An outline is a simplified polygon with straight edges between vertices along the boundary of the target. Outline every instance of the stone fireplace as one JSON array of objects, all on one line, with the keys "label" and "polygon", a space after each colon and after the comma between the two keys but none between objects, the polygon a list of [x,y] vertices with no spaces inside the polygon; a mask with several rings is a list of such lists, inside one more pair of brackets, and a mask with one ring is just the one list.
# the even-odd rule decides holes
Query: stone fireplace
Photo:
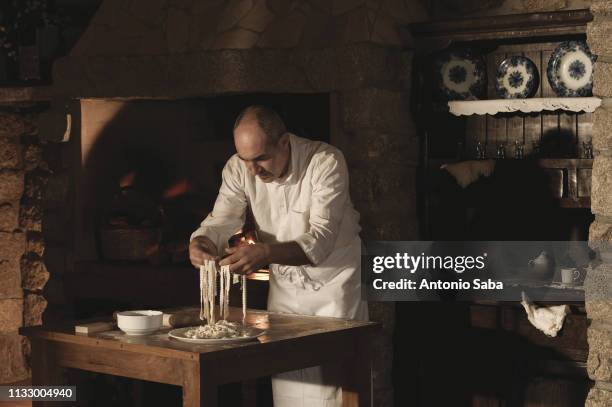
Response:
[{"label": "stone fireplace", "polygon": [[[44,238],[44,261],[50,277],[42,292],[48,304],[44,319],[49,321],[79,314],[70,298],[78,284],[90,284],[87,262],[104,265],[96,273],[110,272],[101,247],[101,224],[107,222],[119,189],[136,185],[141,172],[154,167],[149,162],[129,168],[124,160],[127,146],[137,140],[160,150],[163,139],[151,134],[182,122],[185,138],[212,134],[213,143],[200,149],[215,160],[207,163],[207,176],[219,171],[218,167],[232,151],[231,132],[217,130],[214,118],[251,100],[267,102],[283,112],[291,126],[301,127],[299,120],[319,123],[318,127],[307,129],[305,136],[325,140],[342,149],[350,169],[352,200],[360,213],[363,239],[400,240],[417,239],[416,169],[419,159],[419,146],[416,129],[410,114],[412,52],[404,47],[409,40],[399,27],[427,17],[420,2],[392,1],[239,0],[225,1],[134,1],[105,0],[70,55],[56,62],[53,75],[54,93],[50,108],[40,115],[40,138],[59,163],[46,181],[46,189],[39,206]],[[384,322],[384,334],[376,342],[375,406],[392,405],[391,371],[394,306],[390,303],[370,303],[370,318]],[[157,196],[170,196],[177,191],[195,191],[196,198],[189,204],[205,216],[217,179],[203,180],[192,175],[175,177],[156,187]],[[130,294],[135,290],[117,288],[117,293]],[[301,119],[292,120],[302,105]],[[180,134],[170,142],[182,144]],[[110,297],[111,307],[122,304]],[[186,116],[170,112],[192,112]]]}]

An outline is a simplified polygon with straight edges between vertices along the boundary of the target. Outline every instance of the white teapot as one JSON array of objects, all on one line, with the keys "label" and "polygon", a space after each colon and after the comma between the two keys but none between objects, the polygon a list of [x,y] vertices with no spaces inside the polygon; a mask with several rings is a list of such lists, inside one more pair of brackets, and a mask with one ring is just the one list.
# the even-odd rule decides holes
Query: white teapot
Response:
[{"label": "white teapot", "polygon": [[542,251],[537,257],[529,261],[528,264],[530,268],[539,278],[549,278],[553,276],[555,271],[555,260],[553,256],[546,251]]}]

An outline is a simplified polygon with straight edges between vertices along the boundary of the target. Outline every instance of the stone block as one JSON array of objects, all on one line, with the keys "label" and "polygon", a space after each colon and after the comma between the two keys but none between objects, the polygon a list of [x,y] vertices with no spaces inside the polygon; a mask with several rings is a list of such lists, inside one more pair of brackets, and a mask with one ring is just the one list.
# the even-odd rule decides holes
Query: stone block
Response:
[{"label": "stone block", "polygon": [[346,23],[343,30],[343,42],[346,44],[364,42],[370,41],[371,32],[368,17],[367,9],[364,5],[348,12],[346,16]]},{"label": "stone block", "polygon": [[16,169],[21,168],[23,163],[22,152],[22,147],[20,143],[18,138],[12,137],[0,137],[0,168]]},{"label": "stone block", "polygon": [[9,112],[0,112],[0,137],[5,137],[18,138],[23,135],[35,133],[37,128],[35,123],[29,115],[27,115]]},{"label": "stone block", "polygon": [[34,201],[27,201],[22,205],[20,215],[20,219],[19,223],[21,228],[27,231],[42,231],[42,203]]},{"label": "stone block", "polygon": [[257,1],[255,5],[250,9],[244,18],[239,21],[238,26],[245,29],[260,33],[264,31],[267,26],[274,20],[274,16],[271,12],[267,6],[266,1]]},{"label": "stone block", "polygon": [[23,289],[34,291],[43,289],[49,278],[49,273],[47,270],[42,258],[37,255],[32,253],[29,253],[21,258],[21,280]]},{"label": "stone block", "polygon": [[[322,12],[315,10],[308,20],[301,37],[300,44],[300,48],[308,50],[313,49],[321,50],[340,47],[344,40],[344,34],[346,31],[347,17],[334,17]],[[318,68],[324,68],[320,66]]]},{"label": "stone block", "polygon": [[612,223],[608,223],[597,218],[590,224],[589,235],[589,244],[591,248],[595,249],[600,248],[604,248],[609,245],[609,242],[612,242]]},{"label": "stone block", "polygon": [[587,315],[589,319],[593,320],[597,320],[612,321],[612,298],[607,300],[601,299],[602,300],[585,301]]},{"label": "stone block", "polygon": [[[10,241],[8,247],[2,246],[0,242],[0,251],[2,252],[0,255],[0,299],[12,299],[21,298],[23,294],[21,287],[21,275],[18,264],[19,263],[18,259],[19,253],[14,253],[15,248],[10,247],[14,242]],[[8,250],[8,254],[4,252]]]},{"label": "stone block", "polygon": [[585,291],[585,302],[608,301],[612,299],[612,264],[603,263],[594,268],[588,268],[584,283]]},{"label": "stone block", "polygon": [[601,56],[612,56],[612,45],[609,38],[612,36],[612,20],[608,19],[596,19],[592,22],[587,24],[587,41],[592,53]]},{"label": "stone block", "polygon": [[265,0],[267,8],[276,16],[280,18],[280,17],[284,17],[288,14],[296,9],[298,5],[299,1],[297,0]]},{"label": "stone block", "polygon": [[0,201],[16,201],[20,200],[24,190],[24,173],[20,171],[0,171]]},{"label": "stone block", "polygon": [[587,370],[590,378],[597,381],[612,381],[612,331],[598,327],[599,325],[592,324],[588,329],[588,335],[589,353],[587,363]]},{"label": "stone block", "polygon": [[44,253],[45,243],[41,232],[30,231],[26,233],[26,250],[25,248],[26,253],[32,253],[38,256],[42,257]]},{"label": "stone block", "polygon": [[6,299],[0,300],[0,333],[12,333],[16,332],[18,328],[22,326],[23,320],[23,299],[20,298],[16,299]]},{"label": "stone block", "polygon": [[409,96],[407,93],[375,88],[369,88],[345,92],[342,93],[342,124],[345,131],[364,129],[373,129],[384,131],[407,133],[414,133],[415,126],[410,116],[410,108]]},{"label": "stone block", "polygon": [[602,16],[612,16],[612,3],[608,0],[592,0],[591,6],[590,8],[592,13],[596,18]]},{"label": "stone block", "polygon": [[258,34],[246,29],[238,28],[219,34],[213,43],[211,49],[249,49],[253,47],[259,38]]},{"label": "stone block", "polygon": [[586,400],[585,401],[585,407],[609,407],[612,403],[612,391],[607,390],[595,387],[592,387],[590,390]]},{"label": "stone block", "polygon": [[612,216],[612,157],[608,157],[596,156],[594,160],[593,165],[591,184],[591,209],[594,214],[608,216]]},{"label": "stone block", "polygon": [[0,359],[3,363],[0,363],[0,383],[12,383],[26,379],[30,374],[25,355],[25,338],[22,337],[16,334],[0,334]]},{"label": "stone block", "polygon": [[42,317],[45,310],[47,306],[47,302],[43,296],[38,294],[28,294],[25,299],[24,304],[24,326],[34,326],[42,324]]},{"label": "stone block", "polygon": [[402,41],[399,29],[398,21],[394,18],[381,12],[379,12],[375,19],[372,36],[371,38],[372,42],[385,45],[400,46],[402,45]]},{"label": "stone block", "polygon": [[593,95],[600,97],[612,97],[612,81],[609,79],[612,78],[612,63],[598,62],[595,64],[593,82],[594,82],[593,91]]},{"label": "stone block", "polygon": [[25,174],[24,187],[24,197],[32,201],[41,201],[45,194],[45,188],[49,177],[48,173],[40,170],[35,170],[37,171],[32,171]]},{"label": "stone block", "polygon": [[0,247],[2,247],[2,251],[0,253],[0,259],[5,260],[2,263],[6,260],[13,258],[20,258],[24,251],[25,245],[25,235],[18,231],[14,232],[0,232]]},{"label": "stone block", "polygon": [[337,15],[346,13],[359,7],[365,5],[365,0],[332,0],[332,14]]},{"label": "stone block", "polygon": [[612,110],[604,108],[598,108],[593,114],[593,146],[595,150],[608,149],[612,150]]},{"label": "stone block", "polygon": [[229,30],[235,27],[241,19],[245,17],[248,13],[254,9],[253,4],[253,0],[230,0],[219,17],[216,31],[221,32]]},{"label": "stone block", "polygon": [[31,171],[40,166],[44,166],[42,160],[42,156],[43,150],[41,145],[37,144],[30,144],[25,146],[24,157],[24,167],[26,171]]},{"label": "stone block", "polygon": [[17,232],[12,233],[8,232],[0,232],[0,274],[4,273],[13,274],[15,269],[19,269],[19,263],[25,249],[25,237],[23,233]]},{"label": "stone block", "polygon": [[8,202],[0,203],[0,231],[11,232],[18,227],[19,213],[20,206],[18,200],[13,202]]},{"label": "stone block", "polygon": [[267,28],[262,33],[256,45],[261,48],[292,48],[297,46],[301,38],[308,19],[308,17],[297,11],[293,11],[285,17],[281,19],[277,19],[269,24]]}]

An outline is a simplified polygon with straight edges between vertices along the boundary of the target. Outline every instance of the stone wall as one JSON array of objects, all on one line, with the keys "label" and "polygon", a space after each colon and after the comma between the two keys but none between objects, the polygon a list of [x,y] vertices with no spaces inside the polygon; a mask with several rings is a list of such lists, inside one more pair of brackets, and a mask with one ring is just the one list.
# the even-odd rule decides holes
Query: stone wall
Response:
[{"label": "stone wall", "polygon": [[40,107],[34,104],[0,104],[0,361],[0,383],[14,382],[27,378],[29,374],[28,362],[29,346],[26,340],[17,334],[18,327],[40,324],[46,304],[41,292],[48,278],[48,274],[42,259],[44,248],[41,224],[42,202],[46,182],[49,172],[42,155],[42,147],[37,134],[37,128],[34,122]]},{"label": "stone wall", "polygon": [[[597,110],[594,115],[593,141],[595,152],[592,177],[592,211],[596,218],[590,229],[589,239],[592,245],[602,247],[609,246],[612,241],[612,139],[610,130],[612,123],[612,48],[609,43],[612,32],[612,3],[608,0],[594,0],[591,9],[595,20],[588,25],[587,35],[590,48],[598,57],[595,69],[594,94],[603,99],[602,107]],[[589,353],[587,368],[590,378],[596,382],[588,396],[586,406],[593,407],[612,406],[612,255],[603,255],[603,263],[589,273],[585,283],[587,316],[592,321],[588,329]]]},{"label": "stone wall", "polygon": [[400,25],[426,18],[426,11],[422,1],[416,0],[206,0],[191,2],[176,0],[105,0],[90,24],[87,31],[72,52],[74,56],[89,54],[94,50],[96,55],[164,55],[221,49],[282,48],[324,48],[362,42],[401,45]]}]

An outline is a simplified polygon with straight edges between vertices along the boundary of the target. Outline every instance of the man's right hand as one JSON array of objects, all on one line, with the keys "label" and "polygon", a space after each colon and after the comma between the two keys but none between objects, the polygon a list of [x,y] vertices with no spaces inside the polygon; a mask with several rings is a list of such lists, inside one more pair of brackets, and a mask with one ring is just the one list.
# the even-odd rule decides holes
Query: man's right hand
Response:
[{"label": "man's right hand", "polygon": [[189,249],[190,260],[193,266],[197,268],[204,264],[204,260],[212,260],[216,261],[219,259],[218,252],[216,245],[208,238],[204,236],[197,236],[190,242]]}]

